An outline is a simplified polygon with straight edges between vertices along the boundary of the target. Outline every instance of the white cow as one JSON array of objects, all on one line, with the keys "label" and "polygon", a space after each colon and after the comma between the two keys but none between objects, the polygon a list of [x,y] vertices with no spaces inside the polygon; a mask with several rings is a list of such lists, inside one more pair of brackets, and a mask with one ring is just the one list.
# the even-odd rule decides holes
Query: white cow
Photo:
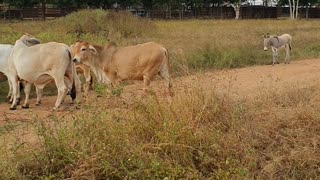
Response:
[{"label": "white cow", "polygon": [[[4,75],[8,76],[9,70],[8,63],[8,59],[10,55],[13,48],[13,46],[12,45],[4,44],[0,44],[0,72],[4,73]],[[9,87],[9,91],[7,97],[9,99],[11,98],[12,92],[12,86],[10,82],[11,81],[8,81]],[[18,97],[19,98],[20,98],[19,94]]]},{"label": "white cow", "polygon": [[58,90],[58,96],[54,108],[57,109],[61,104],[68,90],[71,89],[71,96],[73,101],[76,97],[76,87],[79,93],[81,90],[80,81],[76,73],[75,65],[71,59],[71,50],[67,45],[60,43],[52,42],[31,46],[30,45],[39,40],[29,34],[26,34],[16,41],[9,59],[9,69],[8,80],[13,84],[13,101],[10,110],[16,109],[16,101],[18,90],[18,81],[23,80],[27,82],[25,89],[26,98],[23,107],[24,109],[29,107],[28,101],[32,82],[37,88],[37,104],[39,104],[41,100],[42,91],[46,84],[47,84],[54,80]]}]

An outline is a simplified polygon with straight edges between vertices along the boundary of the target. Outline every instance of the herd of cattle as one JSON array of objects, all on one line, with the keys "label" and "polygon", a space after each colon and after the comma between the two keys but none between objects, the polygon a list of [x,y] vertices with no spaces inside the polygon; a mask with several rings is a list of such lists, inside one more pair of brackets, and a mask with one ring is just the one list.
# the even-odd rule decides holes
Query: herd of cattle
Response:
[{"label": "herd of cattle", "polygon": [[20,84],[24,83],[25,101],[21,108],[29,108],[28,102],[30,93],[31,85],[34,84],[36,88],[36,92],[37,96],[36,105],[40,105],[43,90],[46,85],[53,81],[57,87],[58,93],[54,109],[58,109],[68,92],[74,102],[76,94],[81,92],[81,82],[77,73],[77,69],[82,69],[86,82],[86,88],[92,79],[91,72],[94,74],[98,83],[104,83],[116,86],[122,80],[144,80],[144,90],[147,92],[151,79],[158,75],[165,79],[168,91],[170,92],[171,87],[169,71],[169,55],[167,49],[159,44],[152,42],[126,47],[117,47],[113,42],[105,46],[94,45],[85,41],[78,41],[74,44],[70,46],[62,43],[52,42],[41,44],[40,40],[29,34],[24,34],[21,38],[16,41],[14,45],[0,45],[0,71],[7,77],[9,84],[9,89],[8,98],[11,103],[10,110],[15,110],[20,100]]},{"label": "herd of cattle", "polygon": [[[36,104],[37,106],[41,104],[41,99],[44,87],[54,80],[58,90],[58,95],[53,109],[58,109],[68,92],[74,102],[76,98],[76,94],[81,92],[82,88],[78,73],[79,69],[83,72],[86,82],[83,90],[87,93],[92,79],[91,72],[93,73],[98,83],[103,83],[117,86],[120,81],[125,80],[144,80],[144,91],[148,89],[151,79],[158,75],[165,79],[167,91],[171,94],[171,86],[169,70],[169,55],[167,49],[159,44],[152,42],[125,47],[117,47],[114,43],[110,43],[105,46],[95,45],[85,41],[78,41],[70,46],[62,43],[52,42],[41,44],[40,40],[29,34],[24,34],[21,38],[16,41],[14,45],[0,45],[0,71],[7,77],[9,84],[9,92],[7,97],[12,104],[9,110],[15,110],[20,101],[20,87],[22,82],[24,84],[25,100],[21,108],[29,108],[28,102],[30,93],[31,85],[35,84],[37,97]],[[288,33],[280,36],[272,36],[268,35],[264,35],[264,50],[271,46],[273,54],[273,65],[277,62],[278,49],[284,47],[286,51],[285,63],[289,63],[289,53],[291,49],[291,37]]]}]

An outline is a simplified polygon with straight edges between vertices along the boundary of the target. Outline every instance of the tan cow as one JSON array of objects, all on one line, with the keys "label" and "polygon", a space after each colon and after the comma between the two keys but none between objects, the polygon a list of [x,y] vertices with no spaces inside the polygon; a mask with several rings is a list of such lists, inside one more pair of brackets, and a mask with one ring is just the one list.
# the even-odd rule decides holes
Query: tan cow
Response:
[{"label": "tan cow", "polygon": [[75,62],[82,63],[90,67],[90,68],[95,75],[98,82],[101,83],[112,84],[113,87],[123,80],[144,80],[144,88],[145,92],[150,84],[150,80],[158,74],[166,80],[166,85],[169,91],[171,86],[169,71],[169,55],[167,49],[161,45],[154,42],[150,42],[133,46],[123,47],[118,47],[113,43],[111,43],[105,47],[91,44],[91,43],[84,41],[74,43],[74,56],[73,61]]},{"label": "tan cow", "polygon": [[[85,83],[83,88],[86,94],[87,94],[90,88],[92,88],[93,84],[93,77],[91,76],[91,72],[89,67],[83,64],[76,64],[77,75],[78,74],[83,74],[83,75],[85,79],[86,83]],[[70,47],[73,55],[71,56],[74,56],[74,52],[76,49],[73,43]]]}]

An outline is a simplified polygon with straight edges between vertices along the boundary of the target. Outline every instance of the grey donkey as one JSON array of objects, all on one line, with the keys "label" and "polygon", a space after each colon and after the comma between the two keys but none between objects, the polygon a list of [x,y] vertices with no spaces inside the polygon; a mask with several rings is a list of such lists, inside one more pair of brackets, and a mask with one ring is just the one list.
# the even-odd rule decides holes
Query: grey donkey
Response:
[{"label": "grey donkey", "polygon": [[285,64],[289,63],[290,57],[291,43],[292,39],[291,35],[287,34],[284,34],[280,36],[274,36],[267,34],[268,35],[264,35],[264,51],[267,51],[268,47],[271,47],[273,54],[273,61],[272,65],[274,65],[277,61],[278,54],[278,50],[281,48],[284,48],[286,53],[285,62]]}]

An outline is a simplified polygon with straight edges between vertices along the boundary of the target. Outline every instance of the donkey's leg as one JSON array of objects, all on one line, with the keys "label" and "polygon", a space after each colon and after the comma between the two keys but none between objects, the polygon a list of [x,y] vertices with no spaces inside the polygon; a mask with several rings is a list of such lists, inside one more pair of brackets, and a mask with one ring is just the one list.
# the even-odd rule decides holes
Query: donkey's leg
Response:
[{"label": "donkey's leg", "polygon": [[273,48],[272,46],[273,57],[273,61],[272,65],[274,65],[276,61],[277,56],[277,52],[276,48]]},{"label": "donkey's leg", "polygon": [[286,53],[285,62],[287,64],[291,63],[289,62],[290,60],[290,48],[289,44],[286,44],[285,49]]}]

